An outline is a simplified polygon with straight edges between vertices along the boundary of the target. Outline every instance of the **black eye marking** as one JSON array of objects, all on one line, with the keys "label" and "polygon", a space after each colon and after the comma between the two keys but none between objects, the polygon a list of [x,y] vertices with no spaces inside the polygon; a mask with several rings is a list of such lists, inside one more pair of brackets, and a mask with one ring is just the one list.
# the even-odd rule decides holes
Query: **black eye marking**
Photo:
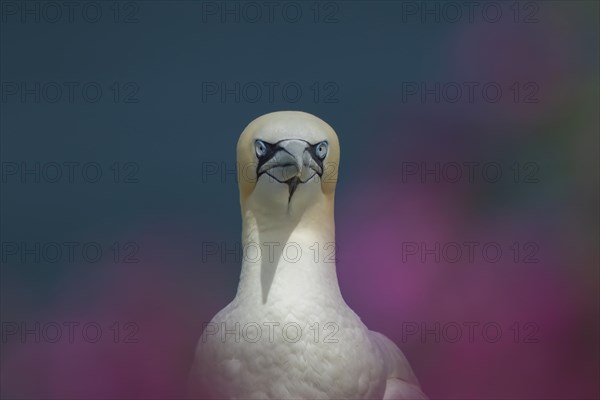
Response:
[{"label": "black eye marking", "polygon": [[[289,140],[299,140],[308,144],[308,150],[313,160],[319,167],[320,171],[314,171],[321,179],[324,172],[323,162],[328,152],[328,141],[321,141],[315,144],[314,144],[302,139],[283,139],[274,143],[270,143],[263,140],[257,139],[255,142],[255,149],[258,160],[258,164],[256,168],[257,181],[262,174],[266,173],[267,171],[260,172],[261,167],[275,155],[279,151],[284,151],[290,154],[286,149],[279,146],[279,143]],[[319,146],[325,145],[325,151],[319,151]]]},{"label": "black eye marking", "polygon": [[[322,176],[324,170],[324,167],[323,162],[328,152],[327,143],[327,141],[322,141],[309,147],[309,151],[313,159],[317,164],[320,168],[320,172],[316,171],[320,178]],[[323,145],[324,144],[326,146],[324,155],[320,150],[319,152],[319,146]]]},{"label": "black eye marking", "polygon": [[255,147],[256,155],[260,162],[264,163],[273,156],[276,151],[275,145],[268,142],[256,139],[255,143]]},{"label": "black eye marking", "polygon": [[[269,160],[274,156],[278,149],[277,144],[273,144],[265,141],[260,140],[256,140],[255,143],[256,154],[258,159],[258,164],[256,170],[257,179],[265,172],[259,173],[260,168]],[[260,145],[264,146],[264,151],[259,151]]]}]

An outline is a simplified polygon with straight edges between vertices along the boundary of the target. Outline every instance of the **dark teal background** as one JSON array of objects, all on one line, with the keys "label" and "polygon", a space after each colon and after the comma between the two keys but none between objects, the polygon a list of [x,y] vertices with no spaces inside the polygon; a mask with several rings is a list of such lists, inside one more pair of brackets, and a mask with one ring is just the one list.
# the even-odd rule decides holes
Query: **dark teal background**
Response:
[{"label": "dark teal background", "polygon": [[[2,2],[0,11],[1,247],[1,398],[181,398],[201,326],[234,297],[241,264],[235,254],[206,255],[206,244],[227,250],[239,245],[241,228],[237,184],[231,171],[235,166],[235,144],[242,129],[255,117],[275,110],[301,110],[320,116],[337,130],[342,152],[336,203],[339,279],[344,298],[370,328],[390,336],[407,355],[426,393],[433,398],[514,399],[599,397],[598,297],[599,7],[595,1],[545,1],[516,3],[519,15],[516,23],[513,2],[494,2],[504,14],[493,24],[476,12],[474,20],[449,21],[445,2],[346,1],[325,3],[291,2],[303,12],[297,23],[277,12],[252,23],[240,13],[243,3],[227,2],[235,14],[223,17],[205,12],[225,3],[181,1],[98,2],[103,15],[94,24],[76,12],[71,23],[65,15],[55,23],[42,17],[43,2]],[[505,251],[498,262],[489,262],[478,253],[473,262],[403,255],[403,243],[430,245],[467,242],[496,243]],[[472,182],[406,175],[409,166],[474,162],[499,164],[503,176],[495,183],[479,172]],[[96,184],[75,176],[74,182],[11,174],[14,166],[71,162],[98,164],[103,174]],[[448,335],[405,336],[407,326],[493,323],[502,327],[501,340],[449,340]],[[436,103],[433,95],[407,95],[406,88],[424,82],[429,86],[469,82],[500,85],[504,94],[494,103],[477,91],[472,103],[464,97],[452,103],[450,91]],[[14,255],[9,249],[64,242],[97,243],[104,251],[98,262],[89,262],[77,252],[74,260]],[[36,324],[97,323],[103,332],[97,344],[83,339],[79,330],[70,344],[66,328],[57,344],[31,334],[9,333],[17,325],[35,329]],[[100,85],[103,95],[94,103],[80,95],[51,102],[52,94],[12,95],[13,88],[32,87],[53,82]],[[303,92],[296,103],[277,89],[272,102],[265,93],[254,102],[251,92],[221,97],[204,91],[210,85],[236,85],[297,85]],[[536,262],[529,263],[509,250],[513,242],[534,244]],[[12,14],[13,7],[31,7],[41,18]],[[515,341],[514,324],[536,328],[532,337],[520,332]],[[413,7],[431,7],[433,14],[406,14]],[[523,90],[516,101],[510,88],[517,81]],[[514,175],[514,163],[529,178]],[[115,263],[114,242],[120,250]],[[113,164],[122,173],[115,179]],[[119,98],[111,87],[117,82]]]}]

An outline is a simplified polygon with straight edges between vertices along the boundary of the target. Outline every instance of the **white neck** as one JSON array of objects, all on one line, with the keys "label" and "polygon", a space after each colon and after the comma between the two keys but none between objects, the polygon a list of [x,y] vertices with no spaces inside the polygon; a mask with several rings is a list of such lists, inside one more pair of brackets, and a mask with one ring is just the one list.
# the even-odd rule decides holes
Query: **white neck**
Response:
[{"label": "white neck", "polygon": [[294,202],[279,207],[261,206],[260,201],[250,201],[242,207],[243,229],[242,233],[243,249],[243,261],[237,297],[257,305],[281,301],[287,298],[293,298],[295,294],[308,298],[317,291],[320,296],[326,295],[341,298],[336,274],[335,253],[335,232],[333,212],[333,199],[321,195],[308,207],[301,210],[294,210]]}]

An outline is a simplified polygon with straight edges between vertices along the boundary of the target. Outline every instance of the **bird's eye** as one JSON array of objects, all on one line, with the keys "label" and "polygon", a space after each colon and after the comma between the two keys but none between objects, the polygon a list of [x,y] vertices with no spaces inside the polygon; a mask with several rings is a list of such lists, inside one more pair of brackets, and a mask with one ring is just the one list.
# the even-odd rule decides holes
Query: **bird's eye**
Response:
[{"label": "bird's eye", "polygon": [[323,159],[326,157],[328,149],[328,143],[325,141],[318,143],[315,150],[315,154],[321,159]]},{"label": "bird's eye", "polygon": [[255,142],[255,146],[256,154],[259,158],[265,156],[267,153],[267,148],[266,144],[262,141],[260,140],[256,140]]}]

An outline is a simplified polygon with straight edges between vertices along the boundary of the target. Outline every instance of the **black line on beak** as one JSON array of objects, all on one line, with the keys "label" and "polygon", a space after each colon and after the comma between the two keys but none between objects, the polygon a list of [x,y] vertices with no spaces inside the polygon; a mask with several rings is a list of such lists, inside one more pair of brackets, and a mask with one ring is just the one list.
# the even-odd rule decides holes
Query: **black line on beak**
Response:
[{"label": "black line on beak", "polygon": [[301,182],[299,178],[295,177],[290,179],[286,182],[289,188],[289,192],[288,205],[291,201],[291,199],[298,186]]}]

